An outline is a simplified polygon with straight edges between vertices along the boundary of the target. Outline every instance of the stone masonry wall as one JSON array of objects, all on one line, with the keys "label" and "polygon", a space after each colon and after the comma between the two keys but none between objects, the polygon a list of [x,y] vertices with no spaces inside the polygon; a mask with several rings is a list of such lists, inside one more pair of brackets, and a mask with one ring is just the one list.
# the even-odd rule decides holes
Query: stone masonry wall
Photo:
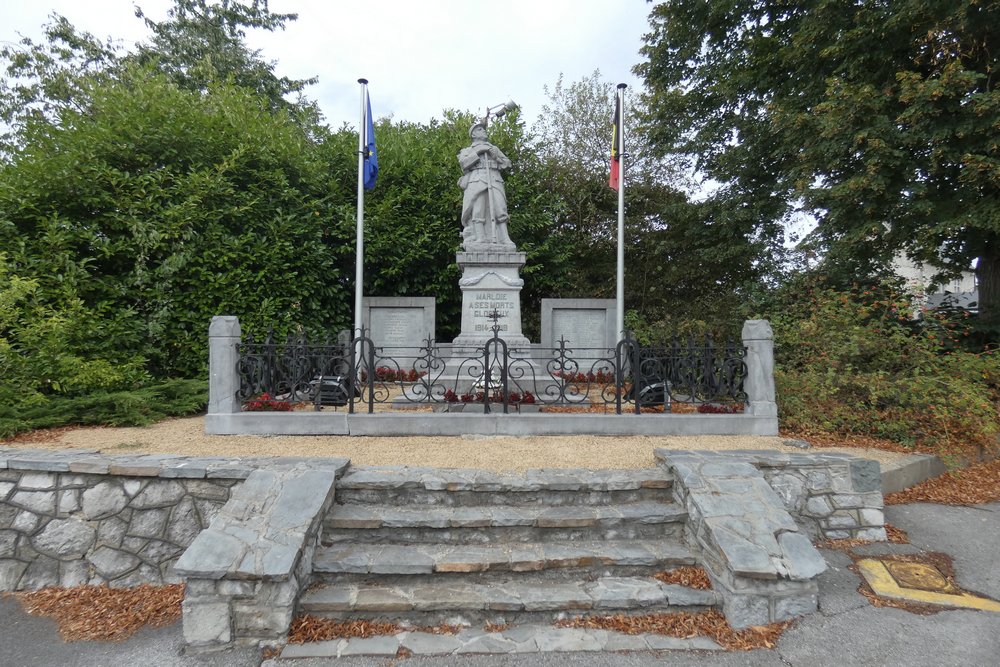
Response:
[{"label": "stone masonry wall", "polygon": [[[885,541],[881,471],[877,461],[858,458],[847,454],[826,452],[802,454],[780,452],[772,450],[734,450],[724,453],[698,452],[699,457],[728,462],[742,461],[756,467],[781,500],[785,508],[812,539],[840,539],[853,538],[877,541]],[[657,450],[657,459],[664,462],[669,455],[666,450]]]},{"label": "stone masonry wall", "polygon": [[839,539],[852,538],[883,542],[887,539],[884,527],[883,500],[879,462],[836,453],[796,454],[744,451],[739,453],[759,470],[789,511],[812,538]]},{"label": "stone masonry wall", "polygon": [[723,600],[723,609],[730,624],[737,628],[780,621],[816,610],[819,591],[815,578],[827,567],[810,540],[852,538],[885,541],[880,468],[877,462],[834,453],[803,454],[750,450],[722,452],[656,450],[655,457],[675,474],[674,497],[688,510],[687,539],[702,549],[704,565]]},{"label": "stone masonry wall", "polygon": [[687,540],[701,550],[701,560],[722,600],[724,614],[731,625],[738,629],[785,620],[815,611],[818,603],[818,585],[815,578],[827,568],[826,563],[758,469],[748,462],[714,453],[656,450],[656,456],[675,474],[674,497],[690,513],[685,531]]},{"label": "stone masonry wall", "polygon": [[0,448],[0,590],[32,590],[55,585],[109,584],[114,587],[127,587],[147,583],[175,583],[181,580],[173,571],[174,563],[229,499],[232,491],[259,465],[282,459],[239,460],[172,456],[105,456],[89,450],[52,451]]}]

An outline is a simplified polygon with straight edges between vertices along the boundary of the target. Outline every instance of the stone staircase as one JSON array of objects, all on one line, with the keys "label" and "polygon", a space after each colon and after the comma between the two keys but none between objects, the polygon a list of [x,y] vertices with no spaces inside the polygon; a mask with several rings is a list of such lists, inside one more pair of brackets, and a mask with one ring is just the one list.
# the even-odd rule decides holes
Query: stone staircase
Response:
[{"label": "stone staircase", "polygon": [[[472,470],[349,466],[347,460],[276,459],[270,467],[238,472],[249,473],[174,565],[174,572],[185,580],[184,636],[190,651],[205,651],[241,645],[267,646],[283,643],[296,611],[342,619],[376,619],[400,622],[392,634],[285,645],[279,658],[361,655],[442,655],[597,650],[722,649],[706,637],[671,638],[657,634],[627,635],[598,626],[551,623],[571,616],[641,614],[719,607],[735,630],[792,619],[818,610],[819,577],[828,566],[811,539],[885,540],[879,463],[842,454],[796,454],[751,450],[723,452],[655,450],[660,468],[627,471],[537,470],[518,475]],[[706,568],[713,590],[699,591],[656,581],[654,573],[694,562]],[[442,622],[462,628],[443,635],[428,627]],[[197,467],[163,476],[197,478]]]},{"label": "stone staircase", "polygon": [[670,475],[662,469],[620,471],[550,470],[507,475],[482,471],[354,466],[337,482],[335,502],[324,521],[321,544],[313,557],[312,587],[300,597],[300,612],[337,619],[384,619],[426,626],[443,622],[481,627],[485,624],[545,624],[566,616],[701,610],[717,605],[716,593],[660,583],[650,575],[697,561],[682,539],[687,512],[672,501]]}]

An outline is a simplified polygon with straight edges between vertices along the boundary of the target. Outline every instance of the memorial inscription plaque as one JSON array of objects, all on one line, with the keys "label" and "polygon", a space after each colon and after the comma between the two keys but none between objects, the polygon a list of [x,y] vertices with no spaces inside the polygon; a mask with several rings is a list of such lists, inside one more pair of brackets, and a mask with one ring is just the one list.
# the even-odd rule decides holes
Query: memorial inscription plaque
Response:
[{"label": "memorial inscription plaque", "polygon": [[557,345],[560,336],[566,339],[568,346],[577,350],[603,349],[607,347],[608,338],[607,333],[607,319],[605,310],[571,309],[555,309],[552,313],[553,341]]},{"label": "memorial inscription plaque", "polygon": [[423,339],[427,336],[428,332],[422,331],[424,323],[424,313],[422,308],[388,307],[372,308],[370,314],[372,338],[376,345],[390,347],[408,347],[419,346]]},{"label": "memorial inscription plaque", "polygon": [[399,356],[399,349],[386,349],[385,353],[390,356],[398,356],[406,357],[410,354],[416,354],[417,348],[423,346],[428,336],[435,337],[435,308],[436,300],[432,297],[366,297],[363,306],[363,321],[368,330],[368,335],[377,347],[394,348],[413,348],[412,352]]}]

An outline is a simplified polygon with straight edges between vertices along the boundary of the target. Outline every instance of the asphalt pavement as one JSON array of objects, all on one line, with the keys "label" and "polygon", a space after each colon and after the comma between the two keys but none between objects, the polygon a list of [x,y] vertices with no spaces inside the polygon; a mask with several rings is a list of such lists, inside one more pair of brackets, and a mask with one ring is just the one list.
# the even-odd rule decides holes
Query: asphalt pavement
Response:
[{"label": "asphalt pavement", "polygon": [[[1000,613],[952,610],[922,616],[898,609],[873,607],[858,591],[859,576],[849,570],[850,556],[838,551],[823,550],[831,568],[820,577],[820,612],[795,623],[782,637],[776,649],[725,653],[691,652],[596,653],[557,653],[388,660],[384,658],[344,658],[337,660],[264,661],[264,667],[380,667],[390,664],[418,667],[461,665],[471,667],[553,667],[677,665],[682,666],[841,667],[851,665],[902,665],[908,667],[997,667],[1000,663]],[[52,620],[26,615],[11,597],[0,600],[0,665],[7,667],[62,666],[73,667],[149,666],[164,667],[184,666],[255,667],[262,663],[258,650],[246,650],[185,657],[180,623],[164,628],[146,628],[124,642],[62,642]],[[887,507],[885,520],[909,534],[911,545],[873,544],[855,550],[866,555],[928,551],[944,552],[953,558],[958,584],[967,590],[1000,600],[1000,502],[968,507],[915,504]]]}]

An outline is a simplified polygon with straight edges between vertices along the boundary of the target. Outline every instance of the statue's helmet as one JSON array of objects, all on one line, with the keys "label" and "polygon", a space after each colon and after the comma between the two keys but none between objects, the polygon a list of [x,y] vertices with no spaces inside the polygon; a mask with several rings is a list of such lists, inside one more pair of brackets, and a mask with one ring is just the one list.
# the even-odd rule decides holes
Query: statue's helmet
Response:
[{"label": "statue's helmet", "polygon": [[470,139],[473,138],[478,127],[482,131],[485,136],[487,128],[485,124],[481,121],[476,121],[470,128],[469,133]]}]

